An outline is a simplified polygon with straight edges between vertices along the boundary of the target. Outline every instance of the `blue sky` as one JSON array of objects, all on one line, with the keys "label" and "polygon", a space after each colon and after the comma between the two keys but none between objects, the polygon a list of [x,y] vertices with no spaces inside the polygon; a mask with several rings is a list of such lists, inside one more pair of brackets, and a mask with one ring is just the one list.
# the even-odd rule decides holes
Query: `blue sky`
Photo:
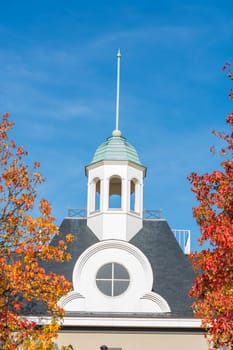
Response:
[{"label": "blue sky", "polygon": [[53,207],[58,225],[66,215],[68,208],[82,208],[86,206],[86,182],[84,168],[91,160],[96,147],[111,135],[115,123],[116,55],[119,46],[122,52],[121,76],[120,129],[129,142],[136,147],[142,163],[148,168],[144,189],[144,207],[148,209],[163,209],[163,214],[172,228],[192,229],[192,248],[197,249],[198,228],[192,216],[192,208],[196,203],[186,178],[191,171],[203,173],[218,168],[220,159],[211,155],[209,151],[210,146],[219,143],[211,133],[211,129],[226,130],[225,118],[227,113],[232,111],[232,104],[226,97],[231,84],[220,69],[226,61],[232,61],[233,35],[232,1],[203,0],[111,1],[66,1],[40,0],[0,2],[0,111],[9,111],[16,125],[12,136],[28,150],[30,159],[41,161],[41,170],[47,181],[39,189],[39,196],[48,198]]}]

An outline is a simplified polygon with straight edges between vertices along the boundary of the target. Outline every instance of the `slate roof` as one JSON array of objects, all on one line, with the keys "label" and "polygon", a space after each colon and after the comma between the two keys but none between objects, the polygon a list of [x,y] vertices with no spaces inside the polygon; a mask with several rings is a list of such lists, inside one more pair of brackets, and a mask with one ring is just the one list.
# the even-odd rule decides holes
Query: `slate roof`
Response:
[{"label": "slate roof", "polygon": [[[146,255],[150,262],[154,273],[154,280],[153,291],[158,293],[167,300],[172,312],[168,313],[169,317],[193,317],[191,306],[192,301],[188,296],[188,292],[193,284],[194,274],[189,260],[184,254],[174,236],[166,220],[144,220],[143,227],[129,243],[133,244],[137,247]],[[47,263],[46,269],[51,270],[58,274],[64,275],[68,280],[72,281],[72,274],[74,265],[78,257],[89,247],[99,241],[92,231],[88,228],[86,219],[69,218],[65,218],[60,227],[60,235],[54,237],[52,244],[56,245],[58,239],[62,239],[67,233],[72,233],[76,239],[69,247],[69,251],[73,257],[70,261],[62,263]]]},{"label": "slate roof", "polygon": [[63,263],[59,263],[51,262],[46,263],[46,269],[53,271],[57,274],[64,275],[67,280],[72,281],[72,277],[73,269],[78,257],[89,247],[99,241],[93,232],[88,228],[86,219],[69,218],[65,218],[62,223],[60,227],[60,236],[55,236],[52,242],[53,245],[57,245],[58,240],[63,239],[65,240],[65,234],[71,233],[76,237],[73,243],[69,245],[68,250],[72,257],[70,260]]},{"label": "slate roof", "polygon": [[144,220],[143,227],[130,242],[137,247],[146,255],[150,262],[153,270],[154,278],[153,290],[162,296],[166,299],[173,313],[192,313],[191,308],[192,301],[188,294],[194,279],[194,273],[190,261],[181,249],[166,220],[158,220],[154,221],[150,220]]}]

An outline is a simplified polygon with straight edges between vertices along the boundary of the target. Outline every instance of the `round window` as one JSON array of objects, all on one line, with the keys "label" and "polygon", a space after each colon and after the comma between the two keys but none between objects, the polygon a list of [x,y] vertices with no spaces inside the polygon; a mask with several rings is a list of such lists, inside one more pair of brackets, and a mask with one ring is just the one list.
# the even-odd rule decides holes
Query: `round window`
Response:
[{"label": "round window", "polygon": [[96,283],[99,290],[104,294],[108,296],[117,296],[121,294],[128,288],[130,280],[128,271],[125,268],[125,267],[120,264],[112,262],[102,266],[97,273],[96,278]]}]

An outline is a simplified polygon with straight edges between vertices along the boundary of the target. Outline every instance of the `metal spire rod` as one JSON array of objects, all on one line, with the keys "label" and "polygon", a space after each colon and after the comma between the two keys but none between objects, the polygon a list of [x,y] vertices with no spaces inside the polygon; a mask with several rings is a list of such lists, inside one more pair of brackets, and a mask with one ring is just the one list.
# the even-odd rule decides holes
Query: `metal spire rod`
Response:
[{"label": "metal spire rod", "polygon": [[116,100],[116,126],[115,130],[119,131],[119,110],[120,92],[120,60],[121,56],[120,49],[118,49],[117,58],[117,83]]}]

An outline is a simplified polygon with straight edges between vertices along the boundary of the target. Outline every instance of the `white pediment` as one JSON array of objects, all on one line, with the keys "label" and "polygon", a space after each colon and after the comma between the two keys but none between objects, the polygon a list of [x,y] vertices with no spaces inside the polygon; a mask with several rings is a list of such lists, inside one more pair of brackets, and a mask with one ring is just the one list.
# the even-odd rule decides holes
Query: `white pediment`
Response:
[{"label": "white pediment", "polygon": [[107,240],[96,244],[87,249],[78,259],[73,270],[73,288],[74,290],[60,300],[59,305],[67,311],[106,312],[170,312],[169,305],[163,297],[156,293],[152,292],[153,278],[153,274],[151,266],[145,255],[136,247],[126,242],[117,240]]}]

